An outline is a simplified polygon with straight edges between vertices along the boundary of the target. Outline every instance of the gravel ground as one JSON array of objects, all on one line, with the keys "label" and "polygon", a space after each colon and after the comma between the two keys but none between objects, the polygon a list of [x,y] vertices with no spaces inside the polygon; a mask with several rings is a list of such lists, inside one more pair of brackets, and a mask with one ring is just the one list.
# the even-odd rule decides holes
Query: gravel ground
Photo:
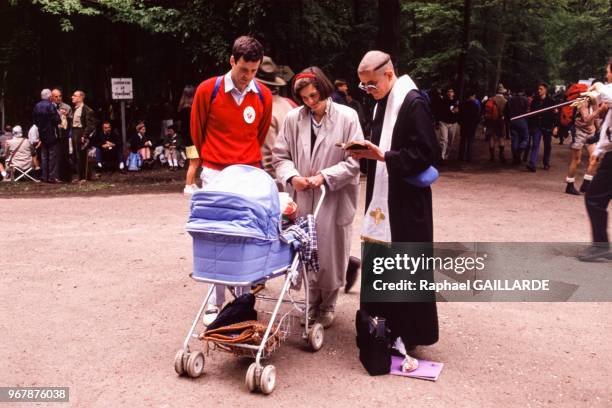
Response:
[{"label": "gravel ground", "polygon": [[[337,323],[326,334],[324,349],[317,353],[308,352],[299,338],[284,345],[270,360],[277,367],[278,385],[271,397],[246,392],[243,379],[250,360],[212,352],[206,359],[205,375],[195,380],[176,376],[172,363],[207,288],[190,280],[191,237],[183,231],[189,203],[177,183],[175,192],[154,194],[9,199],[1,201],[4,211],[0,234],[6,239],[0,263],[2,310],[0,328],[4,340],[0,344],[0,386],[70,386],[70,407],[144,406],[149,407],[202,406],[304,406],[373,407],[377,406],[462,407],[611,407],[612,303],[440,303],[440,342],[418,350],[417,356],[446,363],[438,383],[391,376],[369,377],[357,359],[353,320],[359,297],[357,291],[339,297]],[[433,188],[436,241],[589,241],[590,232],[582,198],[563,194],[563,179],[568,157],[567,146],[554,145],[553,169],[532,174],[496,163],[468,166],[451,165],[443,167],[443,175]],[[360,216],[355,220],[353,253],[358,254]],[[276,281],[267,287],[272,292],[279,287]]]}]

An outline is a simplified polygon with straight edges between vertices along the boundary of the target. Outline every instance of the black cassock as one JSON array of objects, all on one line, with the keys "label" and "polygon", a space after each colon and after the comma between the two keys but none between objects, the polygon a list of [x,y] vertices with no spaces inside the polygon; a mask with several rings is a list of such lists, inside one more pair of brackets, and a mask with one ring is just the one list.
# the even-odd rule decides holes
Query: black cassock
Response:
[{"label": "black cassock", "polygon": [[[399,111],[392,135],[391,150],[385,153],[385,161],[389,178],[389,190],[388,205],[392,242],[433,242],[433,228],[431,187],[419,188],[406,183],[405,177],[419,174],[431,166],[439,155],[439,149],[434,130],[433,120],[427,100],[417,91],[413,90],[408,93]],[[429,345],[438,341],[438,322],[436,302],[362,302],[360,306],[372,315],[385,317],[394,337],[400,336],[407,347],[417,345]],[[372,143],[379,145],[388,96],[379,101],[372,125]],[[371,200],[375,181],[376,161],[368,160],[366,199],[366,212]]]}]

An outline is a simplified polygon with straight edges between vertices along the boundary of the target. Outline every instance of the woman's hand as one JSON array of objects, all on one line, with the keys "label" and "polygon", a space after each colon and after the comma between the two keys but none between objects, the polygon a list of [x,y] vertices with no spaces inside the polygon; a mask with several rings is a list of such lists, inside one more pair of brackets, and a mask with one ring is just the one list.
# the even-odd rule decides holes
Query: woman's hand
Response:
[{"label": "woman's hand", "polygon": [[312,176],[307,179],[311,188],[318,188],[322,185],[324,184],[325,180],[322,174],[317,174],[319,175]]},{"label": "woman's hand", "polygon": [[351,157],[358,160],[362,158],[380,161],[384,161],[384,154],[380,148],[376,145],[367,140],[364,140],[364,144],[369,150],[354,150],[350,151]]},{"label": "woman's hand", "polygon": [[295,190],[299,192],[304,191],[310,188],[310,184],[307,178],[299,176],[294,176],[291,180],[291,184]]}]

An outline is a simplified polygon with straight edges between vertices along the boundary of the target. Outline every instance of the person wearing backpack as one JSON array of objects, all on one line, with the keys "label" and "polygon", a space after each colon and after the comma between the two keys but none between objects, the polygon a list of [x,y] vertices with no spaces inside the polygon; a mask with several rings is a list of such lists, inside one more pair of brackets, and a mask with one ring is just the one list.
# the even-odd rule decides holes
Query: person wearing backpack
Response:
[{"label": "person wearing backpack", "polygon": [[486,101],[484,111],[486,131],[486,137],[489,142],[490,160],[492,163],[495,159],[496,144],[498,146],[499,154],[499,160],[503,163],[505,163],[504,151],[505,143],[506,130],[504,117],[504,113],[507,101],[504,95],[507,91],[500,82],[497,88],[497,94]]},{"label": "person wearing backpack", "polygon": [[[527,169],[532,172],[536,172],[536,163],[538,158],[541,140],[543,140],[544,144],[543,163],[543,169],[548,170],[550,166],[552,135],[556,135],[558,131],[557,124],[557,119],[558,115],[553,109],[539,114],[531,116],[528,121],[530,136],[530,149],[531,153]],[[542,82],[538,85],[537,94],[530,103],[530,113],[542,109],[548,108],[554,105],[554,101],[548,95],[548,85]]]},{"label": "person wearing backpack", "polygon": [[[235,164],[244,164],[261,168],[262,157],[261,148],[265,141],[272,119],[272,93],[266,86],[257,82],[255,77],[264,55],[263,46],[254,37],[242,36],[235,40],[229,61],[232,68],[226,74],[205,80],[197,87],[192,105],[190,123],[191,138],[202,162],[201,180],[203,189],[222,169]],[[204,316],[204,324],[208,325],[214,321],[225,300],[225,286],[217,285],[209,300]],[[237,295],[241,295],[244,288],[236,288]]]},{"label": "person wearing backpack", "polygon": [[[579,192],[574,186],[576,169],[580,165],[583,148],[586,148],[590,157],[594,153],[595,144],[587,142],[594,137],[596,131],[595,120],[603,113],[607,112],[607,105],[602,104],[598,107],[594,100],[587,100],[574,107],[571,121],[569,125],[570,132],[572,136],[572,142],[570,146],[572,154],[566,179],[566,193],[573,195],[580,195],[581,192],[586,192],[594,174],[594,169],[590,165],[585,175]],[[561,119],[563,122],[563,115]]]}]

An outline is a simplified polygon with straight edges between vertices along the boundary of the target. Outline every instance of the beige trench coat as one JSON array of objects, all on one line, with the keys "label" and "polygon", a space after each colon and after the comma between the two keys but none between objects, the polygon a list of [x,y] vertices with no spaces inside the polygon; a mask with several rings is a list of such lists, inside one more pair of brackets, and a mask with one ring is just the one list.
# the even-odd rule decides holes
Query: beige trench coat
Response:
[{"label": "beige trench coat", "polygon": [[359,163],[334,144],[363,139],[363,134],[356,111],[349,107],[334,103],[328,98],[328,105],[311,156],[311,117],[307,108],[299,107],[289,112],[278,136],[273,149],[273,162],[278,182],[284,185],[298,205],[299,216],[313,213],[321,194],[320,189],[297,192],[288,183],[288,179],[294,176],[309,177],[320,173],[324,176],[327,193],[316,221],[320,264],[320,273],[311,279],[313,288],[324,290],[335,290],[344,285],[350,249],[351,227],[355,214],[359,192]]}]

